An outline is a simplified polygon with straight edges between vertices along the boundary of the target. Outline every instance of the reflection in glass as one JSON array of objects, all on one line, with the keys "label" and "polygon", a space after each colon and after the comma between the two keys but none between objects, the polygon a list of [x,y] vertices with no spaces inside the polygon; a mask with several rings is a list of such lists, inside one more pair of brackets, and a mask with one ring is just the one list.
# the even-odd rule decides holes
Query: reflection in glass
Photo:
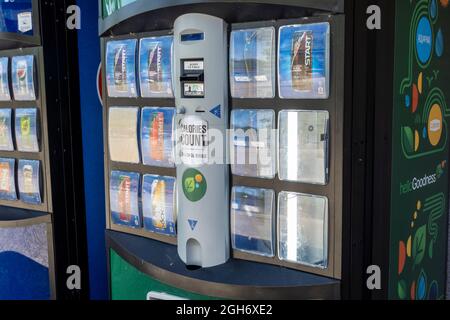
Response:
[{"label": "reflection in glass", "polygon": [[273,110],[247,110],[241,109],[232,111],[231,120],[231,125],[232,135],[231,139],[232,171],[234,175],[264,178],[275,178],[276,168],[276,135],[273,130],[275,125],[275,114]]},{"label": "reflection in glass", "polygon": [[328,133],[329,113],[325,111],[288,110],[290,111],[281,111],[279,115],[279,172],[280,180],[325,185],[328,181],[328,143],[329,137]]},{"label": "reflection in glass", "polygon": [[234,249],[259,255],[274,257],[274,247],[273,243],[274,233],[273,223],[274,207],[274,191],[272,190],[241,187],[234,187],[232,191],[231,208],[231,222],[232,244]]},{"label": "reflection in glass", "polygon": [[326,268],[328,264],[328,199],[324,197],[287,192],[281,192],[279,195],[279,232],[278,236],[279,258],[291,262],[321,268]]},{"label": "reflection in glass", "polygon": [[231,95],[235,98],[273,98],[275,94],[275,87],[274,83],[275,73],[275,31],[273,27],[238,30],[231,32],[230,55],[230,77]]}]

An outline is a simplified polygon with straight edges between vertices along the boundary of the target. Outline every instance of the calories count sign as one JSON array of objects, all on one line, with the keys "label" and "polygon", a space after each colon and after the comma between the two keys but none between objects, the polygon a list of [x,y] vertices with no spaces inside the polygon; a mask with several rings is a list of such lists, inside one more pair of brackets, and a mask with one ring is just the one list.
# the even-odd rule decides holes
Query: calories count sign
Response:
[{"label": "calories count sign", "polygon": [[204,120],[195,116],[187,116],[181,120],[178,130],[179,130],[179,143],[180,147],[179,151],[180,159],[183,164],[191,166],[200,166],[208,163],[208,123]]}]

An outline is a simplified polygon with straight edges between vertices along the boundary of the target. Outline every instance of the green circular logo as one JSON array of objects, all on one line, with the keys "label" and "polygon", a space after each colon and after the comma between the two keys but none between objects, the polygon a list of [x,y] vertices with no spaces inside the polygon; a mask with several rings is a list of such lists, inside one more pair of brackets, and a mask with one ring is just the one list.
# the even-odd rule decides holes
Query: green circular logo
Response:
[{"label": "green circular logo", "polygon": [[207,189],[207,183],[205,178],[202,173],[197,170],[193,169],[189,169],[184,172],[182,180],[183,186],[183,191],[187,199],[193,202],[196,202],[202,199],[206,193]]}]

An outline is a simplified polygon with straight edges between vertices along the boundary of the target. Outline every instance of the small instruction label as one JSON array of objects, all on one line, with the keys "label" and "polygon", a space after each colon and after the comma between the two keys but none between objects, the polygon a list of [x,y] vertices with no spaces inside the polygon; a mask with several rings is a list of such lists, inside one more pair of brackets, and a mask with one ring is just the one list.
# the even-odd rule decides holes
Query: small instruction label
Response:
[{"label": "small instruction label", "polygon": [[17,15],[18,26],[18,30],[23,33],[25,33],[31,30],[32,30],[33,26],[32,25],[32,13],[30,12],[22,12]]},{"label": "small instruction label", "polygon": [[180,157],[183,163],[190,166],[200,166],[208,163],[208,123],[204,120],[195,116],[187,116],[180,122],[179,129]]}]

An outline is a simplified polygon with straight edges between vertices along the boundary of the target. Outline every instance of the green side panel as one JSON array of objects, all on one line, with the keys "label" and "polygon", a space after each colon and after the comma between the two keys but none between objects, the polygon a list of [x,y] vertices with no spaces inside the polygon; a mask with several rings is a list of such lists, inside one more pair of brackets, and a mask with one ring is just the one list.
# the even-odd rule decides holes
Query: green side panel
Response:
[{"label": "green side panel", "polygon": [[391,201],[389,293],[389,298],[407,300],[443,299],[445,294],[446,278],[447,234],[449,182],[449,136],[448,138],[450,111],[449,99],[450,93],[450,9],[449,0],[396,0],[396,23],[393,128],[393,145]]},{"label": "green side panel", "polygon": [[189,292],[169,286],[154,279],[143,273],[131,265],[113,250],[111,248],[110,253],[110,260],[111,296],[112,300],[146,300],[147,295],[150,291],[176,296],[182,298],[193,300],[214,300],[214,298],[200,295]]}]

